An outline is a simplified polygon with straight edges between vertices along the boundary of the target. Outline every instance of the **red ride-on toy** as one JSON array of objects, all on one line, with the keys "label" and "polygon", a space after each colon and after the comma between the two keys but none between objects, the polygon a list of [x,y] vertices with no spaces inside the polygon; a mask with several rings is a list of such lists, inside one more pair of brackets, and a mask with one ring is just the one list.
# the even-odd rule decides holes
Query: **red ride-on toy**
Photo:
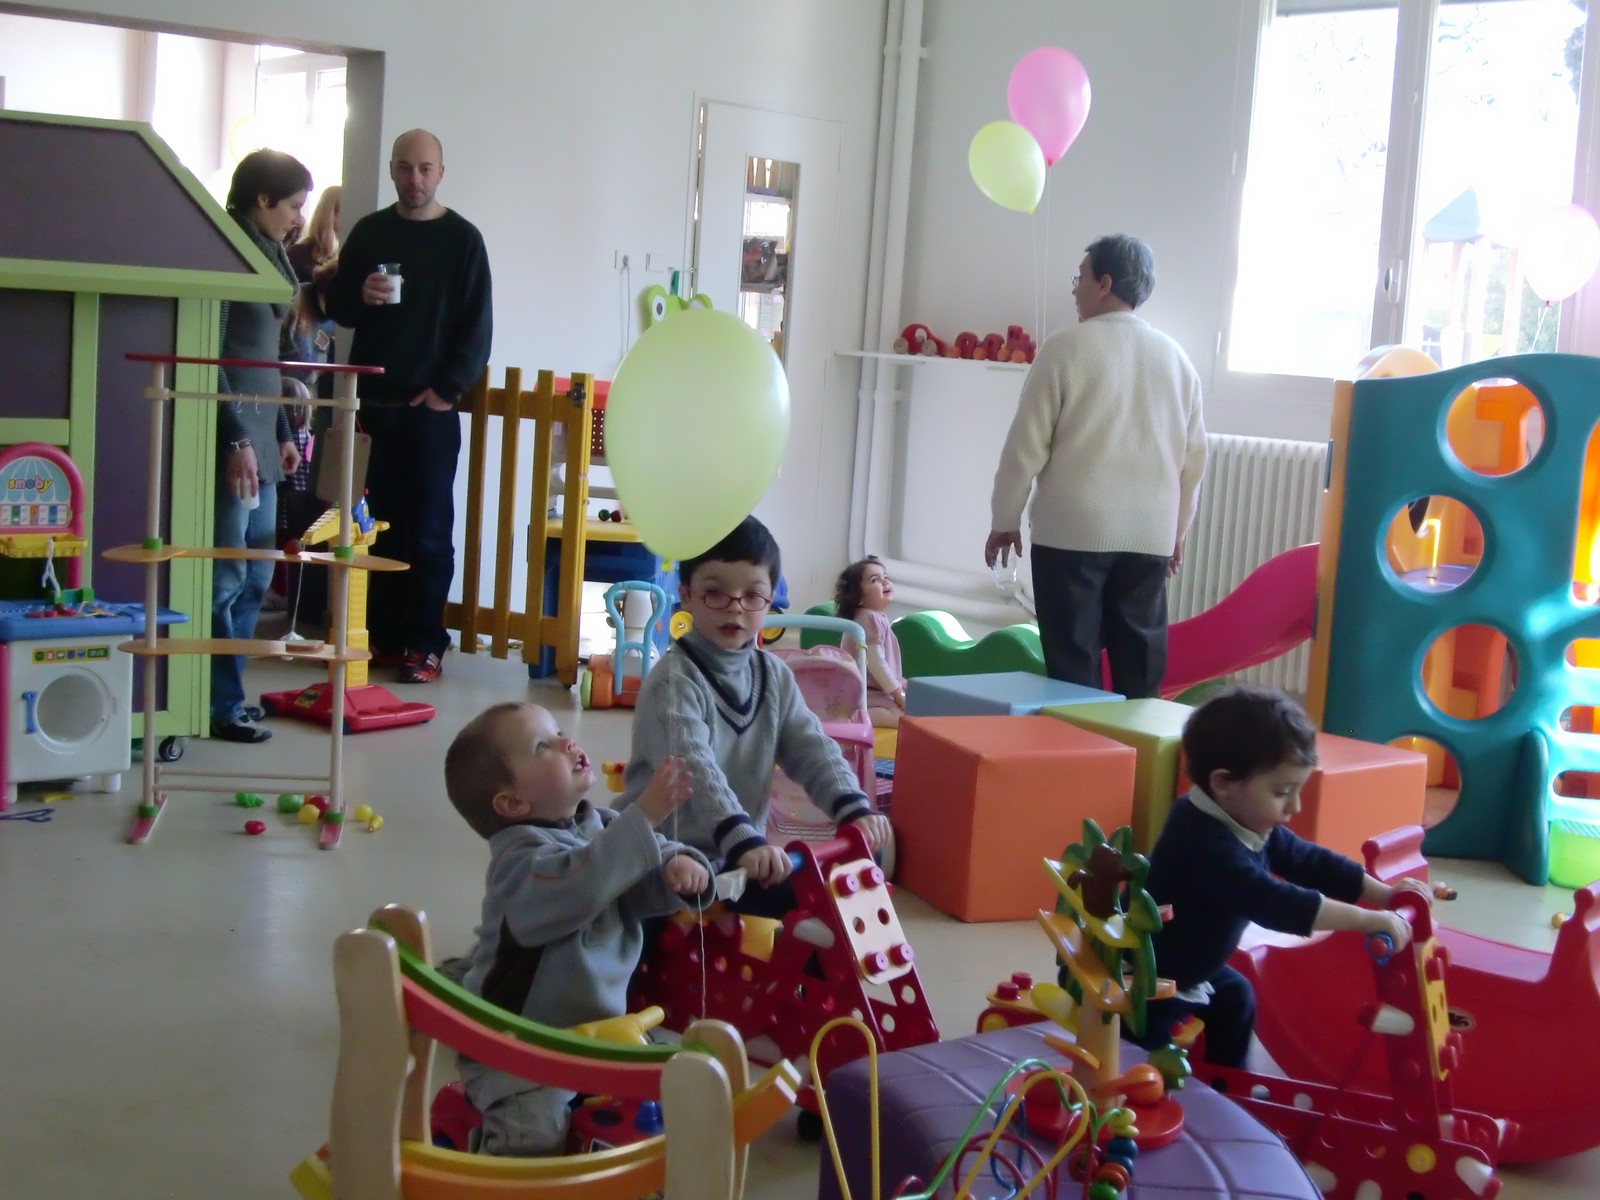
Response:
[{"label": "red ride-on toy", "polygon": [[[848,825],[834,841],[789,844],[797,906],[780,921],[741,915],[716,905],[698,922],[686,915],[667,925],[653,953],[637,971],[629,1007],[659,1006],[666,1011],[665,1028],[681,1031],[699,1017],[728,1021],[744,1036],[752,1062],[805,1061],[815,1034],[832,1018],[852,1014],[867,1024],[881,1052],[937,1042],[938,1032],[881,869],[874,863],[862,832]],[[835,1068],[860,1055],[860,1042],[849,1030],[841,1030],[825,1039],[818,1053],[819,1078],[810,1079],[800,1095],[802,1136],[815,1139],[821,1132],[815,1091]]]}]

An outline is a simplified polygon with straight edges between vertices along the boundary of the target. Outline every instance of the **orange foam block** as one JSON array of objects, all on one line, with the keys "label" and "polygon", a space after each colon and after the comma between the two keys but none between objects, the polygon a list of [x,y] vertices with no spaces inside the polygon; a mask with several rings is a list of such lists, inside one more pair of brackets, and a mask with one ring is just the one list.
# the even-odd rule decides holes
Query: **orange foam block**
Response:
[{"label": "orange foam block", "polygon": [[894,817],[897,851],[897,883],[949,915],[968,922],[1030,919],[1055,905],[1055,888],[1041,866],[1042,858],[1059,856],[1067,845],[1082,838],[1082,820],[1092,817],[1108,833],[1130,822],[1136,757],[1134,749],[1063,722],[1040,716],[905,717],[899,726]]},{"label": "orange foam block", "polygon": [[1361,862],[1363,841],[1385,831],[1407,825],[1421,825],[1427,786],[1428,759],[1422,753],[1319,732],[1317,736],[1318,764],[1301,793],[1301,810],[1288,824],[1295,834]]}]

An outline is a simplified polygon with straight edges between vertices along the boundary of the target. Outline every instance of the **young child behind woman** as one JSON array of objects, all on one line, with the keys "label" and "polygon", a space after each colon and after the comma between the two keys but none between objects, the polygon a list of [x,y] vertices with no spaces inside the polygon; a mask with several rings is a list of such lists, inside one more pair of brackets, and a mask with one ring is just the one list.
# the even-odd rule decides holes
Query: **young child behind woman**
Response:
[{"label": "young child behind woman", "polygon": [[[867,706],[871,723],[877,727],[897,727],[905,709],[906,687],[902,674],[900,647],[886,614],[893,597],[893,585],[880,560],[872,555],[845,568],[836,581],[835,615],[861,623],[867,635]],[[846,634],[842,647],[847,654],[855,655],[855,638]]]}]

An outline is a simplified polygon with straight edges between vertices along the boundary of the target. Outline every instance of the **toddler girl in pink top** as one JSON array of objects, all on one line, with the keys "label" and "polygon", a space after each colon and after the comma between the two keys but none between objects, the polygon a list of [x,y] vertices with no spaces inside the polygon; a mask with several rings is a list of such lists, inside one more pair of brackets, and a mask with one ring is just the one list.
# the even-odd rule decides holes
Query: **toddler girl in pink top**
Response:
[{"label": "toddler girl in pink top", "polygon": [[[855,620],[863,626],[867,636],[867,705],[871,723],[877,727],[897,727],[904,711],[906,692],[902,671],[900,649],[886,613],[893,597],[893,586],[879,558],[870,556],[846,567],[837,580],[835,596],[836,615]],[[842,647],[847,654],[855,654],[855,638],[846,634]]]}]

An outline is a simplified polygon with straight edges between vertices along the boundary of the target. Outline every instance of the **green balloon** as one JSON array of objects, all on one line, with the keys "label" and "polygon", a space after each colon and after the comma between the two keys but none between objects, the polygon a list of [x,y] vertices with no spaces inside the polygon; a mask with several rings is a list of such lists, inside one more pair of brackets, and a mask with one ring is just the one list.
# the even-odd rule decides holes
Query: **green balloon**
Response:
[{"label": "green balloon", "polygon": [[985,125],[975,134],[969,147],[969,170],[976,184],[986,197],[1003,207],[1031,214],[1036,208],[1044,190],[1046,167],[1043,153],[1033,135],[1022,126],[1010,121],[1000,120]]},{"label": "green balloon", "polygon": [[619,365],[606,404],[606,457],[614,476],[622,508],[646,545],[664,558],[683,559],[703,552],[729,532],[753,510],[776,476],[785,451],[790,421],[788,386],[780,360],[760,334],[729,313],[691,307],[646,330]]}]

